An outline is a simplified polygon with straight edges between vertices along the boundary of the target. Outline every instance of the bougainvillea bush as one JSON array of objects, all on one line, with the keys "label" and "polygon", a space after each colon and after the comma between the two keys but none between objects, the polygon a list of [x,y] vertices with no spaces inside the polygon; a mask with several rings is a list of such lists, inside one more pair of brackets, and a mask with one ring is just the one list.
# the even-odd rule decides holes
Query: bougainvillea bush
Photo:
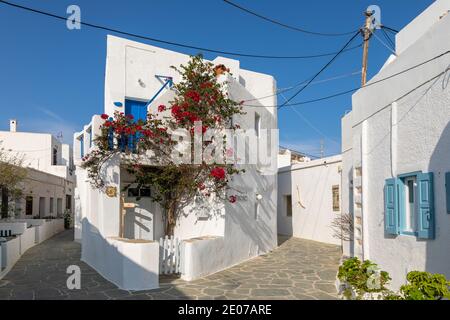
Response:
[{"label": "bougainvillea bush", "polygon": [[190,203],[196,197],[228,199],[231,203],[237,200],[229,184],[231,177],[243,171],[239,169],[232,163],[201,158],[199,162],[178,162],[176,155],[182,143],[174,134],[180,130],[188,135],[183,138],[184,146],[190,153],[194,160],[194,144],[195,138],[204,134],[209,130],[213,132],[211,140],[201,143],[202,154],[213,145],[216,145],[213,154],[227,157],[231,151],[224,142],[227,136],[223,133],[226,129],[234,131],[239,125],[233,125],[231,120],[234,115],[243,114],[242,105],[230,99],[225,90],[226,83],[219,83],[216,78],[217,73],[212,63],[206,62],[199,56],[195,56],[186,64],[174,69],[181,74],[181,80],[173,86],[175,97],[166,105],[158,105],[153,112],[148,114],[146,120],[135,120],[132,116],[117,112],[113,115],[101,115],[104,122],[101,127],[101,135],[95,138],[95,149],[83,159],[83,166],[87,171],[91,182],[97,189],[105,187],[100,170],[108,160],[120,155],[122,167],[133,175],[138,186],[150,186],[153,190],[152,199],[160,204],[165,211],[166,234],[172,234],[177,218],[185,205]]}]

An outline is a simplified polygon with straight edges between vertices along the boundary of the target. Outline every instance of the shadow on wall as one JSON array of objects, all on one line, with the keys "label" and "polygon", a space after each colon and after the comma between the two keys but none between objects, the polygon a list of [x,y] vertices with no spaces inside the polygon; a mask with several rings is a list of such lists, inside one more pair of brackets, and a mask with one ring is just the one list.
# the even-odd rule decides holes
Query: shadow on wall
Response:
[{"label": "shadow on wall", "polygon": [[[287,205],[286,196],[291,194],[291,200],[294,191],[292,187],[292,166],[288,166],[280,169],[282,171],[287,171],[278,174],[278,192],[277,215],[277,232],[282,235],[292,237],[293,233],[293,216],[287,216]],[[291,212],[293,213],[293,207]]]},{"label": "shadow on wall", "polygon": [[[426,240],[426,270],[433,273],[445,274],[450,279],[450,249],[450,214],[447,213],[447,206],[446,195],[445,176],[447,172],[450,172],[450,123],[448,123],[441,135],[432,154],[429,165],[428,171],[434,173],[434,196],[435,218],[435,240]],[[447,88],[448,82],[443,82],[443,89]]]},{"label": "shadow on wall", "polygon": [[[352,166],[349,171],[348,176],[348,183],[349,187],[348,194],[348,207],[349,213],[353,219],[353,225],[355,225],[354,205],[353,180],[353,166]],[[355,252],[354,247],[355,236],[354,227],[353,228],[353,234],[349,237],[353,240],[349,241],[343,241],[343,247],[344,245],[348,246],[349,253],[350,257],[354,257]],[[340,212],[343,214],[346,212]]]},{"label": "shadow on wall", "polygon": [[[98,229],[89,222],[87,218],[82,219],[82,245],[81,260],[86,263],[98,272],[103,277],[117,286],[121,289],[130,290],[142,290],[157,289],[159,285],[159,245],[156,241],[152,244],[145,244],[122,242],[115,240],[106,240],[100,233]],[[127,251],[127,256],[124,255],[124,251]],[[129,256],[133,256],[134,260],[130,259]]]}]

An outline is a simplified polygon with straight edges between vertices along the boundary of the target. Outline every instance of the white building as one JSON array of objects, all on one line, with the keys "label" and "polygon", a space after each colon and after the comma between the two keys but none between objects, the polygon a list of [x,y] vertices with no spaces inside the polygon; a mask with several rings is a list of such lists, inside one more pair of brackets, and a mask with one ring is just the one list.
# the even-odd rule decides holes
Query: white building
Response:
[{"label": "white building", "polygon": [[291,165],[279,167],[278,176],[278,202],[277,215],[278,233],[284,235],[332,244],[341,245],[341,240],[334,237],[333,221],[341,215],[340,205],[341,173],[342,159],[339,155],[331,157],[310,161],[303,162],[293,161]]},{"label": "white building", "polygon": [[[85,170],[80,167],[82,157],[95,147],[93,140],[102,122],[97,114],[87,126],[74,136],[74,151],[77,170],[76,211],[76,239],[82,240],[82,258],[106,278],[120,287],[130,289],[150,289],[158,286],[158,241],[164,230],[160,207],[148,198],[137,200],[133,192],[122,193],[123,187],[131,180],[121,168],[118,159],[106,165],[104,174],[110,191],[114,190],[110,196],[91,187],[87,179]],[[183,240],[182,253],[184,263],[181,272],[184,279],[191,280],[223,269],[269,251],[277,245],[276,215],[277,197],[276,167],[273,175],[262,175],[255,166],[248,166],[246,173],[235,177],[232,183],[245,193],[234,204],[222,203],[216,206],[203,208],[194,202],[183,210],[186,214],[178,221],[174,233],[176,238]],[[137,108],[146,108],[146,104],[163,86],[165,79],[157,76],[172,77],[174,82],[179,81],[179,74],[169,67],[188,63],[189,56],[164,49],[108,35],[107,48],[104,109],[99,111],[112,115],[116,110],[128,113]],[[219,80],[228,82],[228,92],[235,101],[248,100],[273,94],[273,98],[264,100],[264,104],[258,100],[251,102],[261,107],[245,107],[246,114],[232,119],[243,128],[277,128],[276,98],[276,84],[272,76],[240,69],[239,61],[219,57],[211,62],[215,64],[225,64],[234,76],[222,75]],[[136,203],[138,208],[128,209],[125,218],[125,239],[118,239],[121,207],[120,200],[121,195],[128,202]],[[150,112],[160,104],[166,104],[174,95],[166,86],[158,97],[142,114]],[[275,164],[277,155],[275,151],[271,158]],[[274,148],[278,151],[278,139]]]},{"label": "white building", "polygon": [[[450,93],[449,86],[450,44],[449,40],[450,28],[450,0],[438,0],[396,35],[396,56],[391,56],[381,70],[361,89],[353,95],[352,111],[342,119],[343,185],[343,212],[351,212],[354,216],[355,231],[354,242],[344,245],[345,253],[369,259],[379,264],[381,268],[389,272],[393,279],[392,284],[395,288],[404,283],[407,272],[415,270],[446,274],[450,278],[450,232],[450,164],[449,160],[450,150]],[[407,72],[395,75],[410,68]],[[374,83],[391,76],[391,78]],[[422,63],[418,68],[412,68]]]},{"label": "white building", "polygon": [[23,166],[28,168],[26,180],[22,183],[23,197],[18,203],[12,204],[15,206],[16,218],[25,218],[57,216],[61,217],[66,211],[73,212],[74,204],[74,189],[75,177],[71,146],[62,143],[51,134],[24,132],[18,131],[18,125],[17,120],[10,120],[10,131],[0,131],[0,146],[5,153],[23,160]]}]

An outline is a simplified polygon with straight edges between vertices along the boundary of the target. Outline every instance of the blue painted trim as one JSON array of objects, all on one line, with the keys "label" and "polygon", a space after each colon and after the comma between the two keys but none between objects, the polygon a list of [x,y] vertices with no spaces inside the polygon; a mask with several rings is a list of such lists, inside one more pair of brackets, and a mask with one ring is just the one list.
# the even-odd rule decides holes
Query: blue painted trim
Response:
[{"label": "blue painted trim", "polygon": [[[168,77],[164,77],[167,79],[163,86],[159,89],[155,95],[150,99],[146,105],[147,108],[157,97],[164,89],[168,84],[170,88],[171,87],[173,82],[172,78]],[[156,76],[157,78],[163,76]]]},{"label": "blue painted trim", "polygon": [[78,139],[80,142],[80,155],[82,159],[84,156],[84,136],[82,133],[78,138]]},{"label": "blue painted trim", "polygon": [[412,176],[417,177],[418,175],[424,173],[421,171],[416,171],[414,172],[401,174],[396,177],[401,178],[403,178],[412,177],[414,177]]},{"label": "blue painted trim", "polygon": [[418,236],[418,232],[404,231],[400,231],[400,235],[409,236],[413,236],[417,237]]},{"label": "blue painted trim", "polygon": [[122,107],[123,105],[123,103],[121,102],[114,102],[114,105],[117,107]]}]

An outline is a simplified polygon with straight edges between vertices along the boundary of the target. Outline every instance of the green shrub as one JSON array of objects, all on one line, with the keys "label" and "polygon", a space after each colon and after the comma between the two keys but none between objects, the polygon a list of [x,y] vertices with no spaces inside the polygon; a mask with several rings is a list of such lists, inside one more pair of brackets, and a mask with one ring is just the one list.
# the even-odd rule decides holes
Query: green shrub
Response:
[{"label": "green shrub", "polygon": [[413,271],[408,273],[407,278],[408,283],[400,287],[400,293],[401,299],[408,300],[440,300],[444,298],[450,299],[450,290],[449,292],[450,281],[448,281],[444,275],[440,274],[431,274],[427,272]]},{"label": "green shrub", "polygon": [[389,275],[386,271],[380,271],[377,265],[369,260],[362,262],[356,257],[345,260],[339,268],[338,279],[345,283],[345,287],[343,291],[344,297],[348,299],[363,299],[365,294],[379,293],[383,294],[388,292],[386,285],[391,279]]},{"label": "green shrub", "polygon": [[444,275],[418,271],[412,271],[407,274],[407,284],[400,287],[399,293],[395,293],[387,289],[386,286],[391,279],[388,273],[384,271],[379,271],[378,265],[368,260],[361,262],[358,258],[354,257],[346,260],[339,268],[338,279],[344,283],[343,296],[347,299],[354,299],[373,298],[373,294],[378,294],[378,299],[391,300],[433,300],[450,299],[450,283]]},{"label": "green shrub", "polygon": [[71,227],[72,221],[71,212],[67,210],[66,210],[64,214],[64,225],[65,229],[70,229]]}]

